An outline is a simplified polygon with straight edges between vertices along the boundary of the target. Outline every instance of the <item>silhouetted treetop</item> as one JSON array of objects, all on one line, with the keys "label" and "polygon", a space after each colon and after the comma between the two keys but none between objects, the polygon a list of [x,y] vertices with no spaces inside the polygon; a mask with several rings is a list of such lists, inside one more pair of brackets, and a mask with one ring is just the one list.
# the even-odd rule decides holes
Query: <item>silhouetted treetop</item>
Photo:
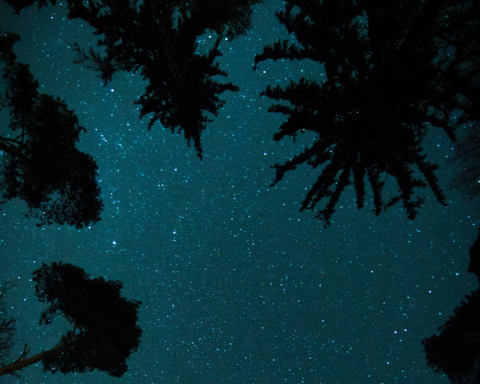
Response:
[{"label": "silhouetted treetop", "polygon": [[22,357],[11,364],[0,368],[0,375],[10,374],[42,360],[44,367],[44,371],[68,373],[98,370],[107,372],[110,376],[121,377],[128,369],[126,361],[130,354],[138,348],[142,331],[137,324],[140,301],[128,300],[119,294],[123,284],[118,281],[106,281],[103,277],[92,278],[80,268],[73,265],[53,262],[50,266],[43,263],[41,268],[35,271],[33,280],[36,284],[36,295],[39,300],[48,304],[47,309],[41,315],[40,324],[51,324],[58,315],[62,315],[71,324],[72,329],[62,335],[59,343],[52,349],[27,358],[28,351],[26,345]]},{"label": "silhouetted treetop", "polygon": [[452,187],[460,191],[465,199],[470,200],[478,199],[480,192],[480,131],[478,125],[471,125],[466,128],[464,136],[459,138],[459,140],[454,146],[455,151],[452,157],[450,157],[450,161],[458,163],[459,166],[452,179],[451,184]]},{"label": "silhouetted treetop", "polygon": [[10,354],[13,346],[13,336],[16,329],[15,325],[16,321],[13,317],[9,317],[7,314],[7,306],[5,302],[5,297],[8,291],[15,287],[15,283],[11,283],[7,281],[3,281],[5,282],[0,282],[0,365],[4,365],[6,360]]},{"label": "silhouetted treetop", "polygon": [[468,272],[472,273],[476,275],[478,281],[480,282],[480,229],[476,239],[474,243],[470,248],[469,253],[469,259],[470,259],[469,263]]},{"label": "silhouetted treetop", "polygon": [[51,4],[54,5],[56,4],[56,0],[4,0],[14,9],[14,11],[17,15],[21,12],[20,11],[36,3],[38,4],[38,9],[40,9],[48,5],[48,2],[50,1]]},{"label": "silhouetted treetop", "polygon": [[[82,19],[95,28],[95,34],[102,36],[97,45],[105,48],[105,54],[101,54],[91,49],[87,52],[78,45],[74,45],[79,55],[75,62],[82,63],[99,71],[102,79],[107,83],[116,71],[139,72],[148,83],[144,93],[135,103],[140,106],[140,118],[152,113],[148,126],[149,130],[157,120],[174,132],[182,132],[189,144],[193,140],[198,156],[202,158],[201,132],[210,120],[207,115],[217,115],[224,102],[217,96],[226,91],[237,91],[238,87],[230,83],[219,83],[214,76],[227,76],[215,60],[221,53],[219,47],[222,40],[234,38],[251,27],[251,7],[262,0],[232,0],[220,2],[211,0],[174,1],[146,0],[142,2],[127,0],[108,0],[84,2],[80,0],[69,0],[69,18]],[[215,42],[208,52],[198,52],[198,38],[208,31],[217,33]]]},{"label": "silhouetted treetop", "polygon": [[475,384],[480,382],[480,289],[477,290],[466,296],[467,301],[462,301],[461,305],[454,309],[454,313],[445,324],[438,328],[440,332],[422,341],[424,346],[428,365],[435,369],[436,372],[444,373],[454,384]]},{"label": "silhouetted treetop", "polygon": [[80,133],[86,130],[79,125],[78,119],[72,110],[68,109],[64,101],[38,92],[38,83],[30,72],[28,65],[17,62],[12,49],[14,43],[19,40],[18,35],[10,33],[0,33],[0,62],[3,66],[3,78],[6,83],[5,94],[0,96],[0,110],[6,108],[10,113],[10,126],[11,134],[0,135],[0,148],[3,152],[3,176],[1,183],[4,198],[8,200],[19,197],[26,202],[29,210],[27,216],[38,218],[40,225],[54,223],[71,225],[80,228],[99,221],[103,204],[100,198],[100,189],[96,180],[98,167],[92,157],[80,151],[76,147]]},{"label": "silhouetted treetop", "polygon": [[119,295],[123,284],[118,281],[107,281],[102,277],[92,279],[82,269],[70,264],[53,263],[49,266],[43,264],[39,270],[35,271],[33,280],[36,284],[36,295],[41,302],[48,302],[48,307],[42,314],[40,323],[50,324],[59,312],[73,325],[73,330],[62,336],[62,341],[66,343],[73,338],[76,338],[75,347],[70,350],[44,362],[45,369],[52,370],[59,370],[63,373],[98,369],[107,371],[110,375],[120,377],[127,369],[126,360],[138,347],[142,331],[137,325],[138,318],[137,313],[140,301],[130,301]]},{"label": "silhouetted treetop", "polygon": [[[468,116],[474,122],[466,127],[465,135],[460,137],[458,143],[455,144],[455,152],[451,160],[458,162],[461,167],[453,179],[452,186],[462,192],[467,199],[476,199],[480,191],[480,140],[478,120],[480,120],[480,100],[478,90],[480,82],[480,26],[478,19],[480,4],[473,1],[468,11],[456,12],[452,18],[444,17],[451,22],[444,22],[447,36],[443,40],[446,47],[453,40],[459,47],[455,52],[455,60],[460,63],[455,86],[461,90],[454,95],[462,105],[458,106],[459,110],[468,112]],[[450,64],[452,68],[445,68],[445,72],[454,70],[454,65]]]},{"label": "silhouetted treetop", "polygon": [[[423,150],[422,141],[431,126],[442,128],[453,142],[455,127],[478,118],[478,66],[469,63],[478,61],[478,50],[468,48],[479,39],[470,29],[478,30],[478,6],[466,1],[422,1],[418,0],[381,2],[368,0],[356,1],[327,0],[311,2],[288,0],[284,11],[277,12],[277,17],[296,38],[299,44],[282,41],[266,46],[263,52],[255,57],[255,66],[267,59],[311,59],[325,66],[326,81],[303,78],[292,82],[286,88],[268,86],[261,94],[276,100],[289,101],[289,106],[283,103],[271,106],[269,111],[284,114],[287,118],[273,138],[277,141],[289,135],[294,139],[298,133],[309,131],[316,135],[316,140],[301,153],[282,164],[276,164],[275,184],[281,181],[285,173],[304,163],[316,168],[322,166],[322,171],[301,205],[301,210],[314,208],[324,199],[329,199],[325,206],[316,216],[328,225],[341,194],[348,185],[353,184],[357,194],[357,208],[363,208],[365,196],[365,179],[373,189],[374,212],[378,214],[401,200],[409,219],[414,219],[425,198],[414,195],[416,189],[430,187],[439,202],[444,205],[445,199],[434,173],[438,166],[427,161]],[[398,185],[398,194],[384,201],[383,191],[386,176],[393,176]]]}]

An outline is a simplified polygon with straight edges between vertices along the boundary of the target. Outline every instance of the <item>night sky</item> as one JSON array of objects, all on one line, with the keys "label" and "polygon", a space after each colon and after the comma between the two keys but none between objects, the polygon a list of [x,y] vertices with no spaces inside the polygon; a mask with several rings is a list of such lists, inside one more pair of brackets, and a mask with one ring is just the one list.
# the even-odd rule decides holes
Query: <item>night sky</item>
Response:
[{"label": "night sky", "polygon": [[[444,323],[465,294],[477,288],[475,276],[467,273],[468,251],[478,233],[476,205],[462,200],[460,194],[448,188],[450,179],[457,168],[447,160],[454,150],[441,129],[432,130],[424,143],[428,159],[441,165],[437,174],[450,204],[442,208],[430,191],[421,192],[429,198],[412,223],[399,204],[375,218],[368,189],[364,209],[357,211],[353,186],[343,194],[331,226],[326,229],[312,211],[299,212],[300,203],[320,171],[303,166],[288,174],[276,187],[269,187],[276,173],[270,166],[288,159],[314,139],[306,133],[295,142],[273,142],[272,137],[284,118],[266,111],[273,101],[258,94],[268,84],[283,85],[302,76],[318,80],[324,77],[322,65],[310,62],[261,62],[257,71],[252,70],[254,57],[267,44],[288,36],[274,15],[284,2],[267,0],[254,8],[254,29],[232,42],[222,41],[220,64],[241,91],[224,93],[225,106],[203,134],[204,160],[200,160],[182,137],[157,124],[147,131],[148,117],[141,120],[134,102],[146,86],[139,76],[119,72],[106,87],[93,71],[72,63],[75,54],[70,45],[77,40],[84,47],[97,41],[88,24],[66,20],[66,5],[50,6],[39,12],[34,5],[17,18],[6,4],[0,1],[0,29],[20,33],[22,41],[15,46],[19,62],[28,63],[43,92],[64,99],[86,129],[78,148],[94,157],[99,167],[99,181],[105,206],[100,223],[81,230],[65,226],[35,227],[36,221],[24,218],[25,204],[19,200],[8,202],[0,209],[1,255],[0,281],[17,281],[17,286],[7,297],[10,314],[19,319],[12,359],[17,358],[27,342],[33,355],[56,345],[68,324],[61,318],[49,326],[37,325],[43,306],[35,297],[31,273],[45,262],[62,261],[79,266],[92,276],[123,281],[125,297],[142,301],[138,323],[144,331],[140,346],[128,361],[129,371],[119,380],[98,372],[64,376],[42,371],[42,364],[24,369],[20,379],[4,376],[2,383],[121,383],[240,384],[313,383],[317,384],[410,383],[434,384],[450,382],[427,366],[421,340],[433,334]],[[216,38],[207,34],[200,39],[199,50],[207,49]],[[7,133],[8,115],[0,114],[1,133]],[[395,192],[396,184],[389,179],[386,190]]]}]

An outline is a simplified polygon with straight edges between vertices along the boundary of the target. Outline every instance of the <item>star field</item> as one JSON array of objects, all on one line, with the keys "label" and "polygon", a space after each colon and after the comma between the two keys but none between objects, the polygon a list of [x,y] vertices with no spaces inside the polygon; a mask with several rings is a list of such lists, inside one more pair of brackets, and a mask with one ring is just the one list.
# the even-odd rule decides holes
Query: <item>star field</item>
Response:
[{"label": "star field", "polygon": [[[342,195],[331,226],[326,230],[310,211],[298,212],[305,194],[318,175],[318,170],[300,166],[274,187],[269,186],[276,172],[269,167],[298,153],[314,137],[304,134],[295,143],[271,139],[284,117],[266,112],[272,101],[258,94],[269,84],[282,86],[302,76],[318,80],[325,76],[322,67],[313,62],[265,61],[253,72],[253,60],[266,44],[289,36],[274,15],[284,2],[269,0],[255,7],[253,30],[233,41],[221,41],[220,67],[230,74],[226,80],[241,87],[238,92],[224,92],[225,106],[202,134],[203,162],[180,135],[174,135],[157,124],[147,131],[148,117],[141,120],[135,102],[146,84],[138,76],[119,72],[106,87],[93,71],[71,63],[75,55],[71,46],[77,40],[81,46],[96,45],[91,28],[83,22],[67,20],[64,3],[38,11],[34,5],[16,17],[8,6],[0,2],[0,29],[20,33],[22,40],[14,49],[20,62],[28,63],[42,91],[65,100],[88,132],[82,134],[79,149],[93,156],[99,167],[99,181],[105,206],[100,223],[81,230],[55,225],[39,228],[22,214],[25,208],[21,201],[7,202],[0,212],[1,281],[17,281],[17,286],[7,297],[10,314],[19,320],[12,359],[17,358],[27,342],[34,354],[55,346],[68,324],[60,319],[49,326],[38,326],[42,306],[35,297],[31,273],[44,262],[62,261],[79,266],[93,277],[101,276],[124,283],[123,295],[141,301],[139,325],[144,331],[140,346],[128,361],[129,371],[119,380],[97,372],[65,376],[42,371],[41,364],[24,369],[21,379],[5,376],[4,383],[120,383],[277,384],[449,383],[427,366],[421,342],[443,324],[464,295],[477,288],[475,277],[467,273],[469,249],[477,235],[478,219],[474,204],[462,201],[460,194],[447,187],[456,167],[447,161],[453,149],[441,131],[431,131],[424,146],[431,161],[441,165],[437,174],[450,204],[443,208],[431,193],[414,222],[410,222],[399,205],[375,218],[371,200],[366,199],[364,209],[357,211],[353,188]],[[199,39],[199,49],[207,49],[215,37],[208,34]],[[0,113],[0,127],[6,131],[9,117]],[[396,188],[392,180],[385,188]]]}]

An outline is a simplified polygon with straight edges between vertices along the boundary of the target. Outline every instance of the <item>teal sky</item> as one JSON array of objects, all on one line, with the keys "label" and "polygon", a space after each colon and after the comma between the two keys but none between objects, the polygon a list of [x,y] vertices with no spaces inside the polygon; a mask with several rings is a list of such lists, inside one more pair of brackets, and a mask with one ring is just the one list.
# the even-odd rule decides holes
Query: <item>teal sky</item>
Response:
[{"label": "teal sky", "polygon": [[[67,324],[61,320],[47,327],[37,325],[43,307],[35,297],[31,273],[44,262],[62,261],[75,264],[94,277],[101,276],[124,282],[124,296],[142,301],[139,325],[145,330],[139,350],[128,359],[129,371],[119,380],[98,372],[66,376],[42,372],[41,365],[22,371],[22,379],[5,378],[4,383],[103,383],[256,384],[297,383],[317,384],[412,383],[433,384],[450,382],[426,366],[421,342],[445,322],[464,295],[477,288],[475,277],[467,273],[468,251],[478,233],[478,215],[473,204],[462,201],[460,194],[447,188],[456,168],[447,160],[452,153],[451,144],[440,129],[430,132],[424,146],[430,160],[441,165],[437,174],[450,204],[442,208],[431,193],[415,221],[410,222],[399,205],[375,218],[368,194],[363,210],[357,211],[353,189],[345,191],[328,230],[309,212],[299,213],[300,204],[319,172],[303,166],[290,173],[275,187],[269,186],[276,173],[270,167],[289,158],[314,139],[306,133],[295,142],[271,140],[284,118],[266,112],[272,101],[258,95],[268,84],[283,85],[302,76],[318,80],[324,77],[322,66],[311,62],[261,62],[257,71],[252,70],[254,57],[265,45],[289,36],[273,15],[284,2],[267,0],[255,8],[253,29],[233,42],[222,41],[221,66],[241,91],[224,93],[225,107],[203,133],[203,163],[180,135],[173,135],[156,123],[149,132],[134,103],[145,85],[138,76],[119,72],[106,87],[91,70],[72,64],[74,53],[70,43],[96,44],[91,28],[83,22],[67,20],[64,3],[38,11],[33,6],[18,17],[0,1],[0,29],[19,33],[22,38],[15,51],[20,62],[28,63],[43,92],[63,98],[87,130],[81,137],[80,149],[96,158],[105,209],[100,223],[82,230],[56,226],[37,228],[34,221],[23,218],[23,202],[9,201],[0,212],[1,280],[17,280],[17,288],[7,297],[11,315],[19,319],[13,358],[17,357],[27,342],[34,354],[55,346]],[[199,49],[208,49],[215,36],[200,38]],[[0,114],[1,132],[7,132],[8,115]],[[392,179],[385,189],[395,191]]]}]

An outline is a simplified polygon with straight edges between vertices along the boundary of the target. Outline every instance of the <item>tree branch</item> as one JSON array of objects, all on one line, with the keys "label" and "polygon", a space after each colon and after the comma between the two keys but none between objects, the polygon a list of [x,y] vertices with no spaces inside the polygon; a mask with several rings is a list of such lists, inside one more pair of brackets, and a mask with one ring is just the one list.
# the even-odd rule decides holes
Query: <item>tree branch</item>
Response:
[{"label": "tree branch", "polygon": [[38,362],[49,356],[58,354],[67,350],[71,348],[76,343],[77,339],[74,337],[72,341],[66,343],[60,344],[48,351],[44,351],[40,353],[29,358],[25,358],[30,351],[30,349],[27,350],[27,344],[25,344],[24,349],[21,357],[12,363],[8,365],[4,366],[0,368],[0,376],[8,374],[13,374],[14,371],[21,370],[30,365]]}]

